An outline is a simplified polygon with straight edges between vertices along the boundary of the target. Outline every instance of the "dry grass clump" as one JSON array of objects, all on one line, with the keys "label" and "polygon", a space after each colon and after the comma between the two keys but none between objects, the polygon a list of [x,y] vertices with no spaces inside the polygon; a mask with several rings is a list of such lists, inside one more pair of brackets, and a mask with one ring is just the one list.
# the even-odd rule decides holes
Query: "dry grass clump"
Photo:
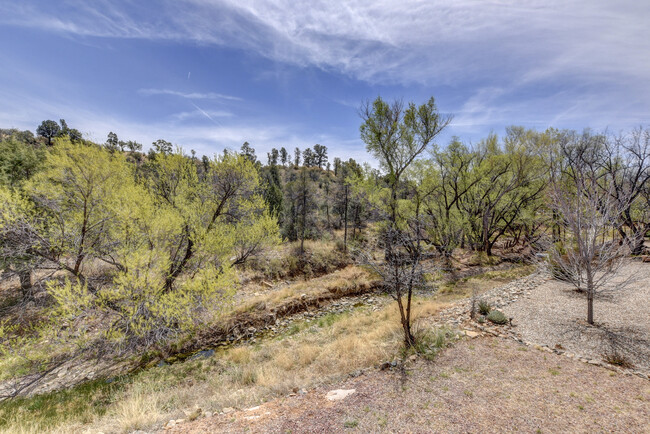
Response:
[{"label": "dry grass clump", "polygon": [[161,399],[160,392],[146,383],[135,383],[132,388],[128,391],[126,399],[118,399],[111,412],[110,417],[115,419],[118,423],[121,432],[130,432],[143,429],[157,422],[160,414],[160,403]]}]

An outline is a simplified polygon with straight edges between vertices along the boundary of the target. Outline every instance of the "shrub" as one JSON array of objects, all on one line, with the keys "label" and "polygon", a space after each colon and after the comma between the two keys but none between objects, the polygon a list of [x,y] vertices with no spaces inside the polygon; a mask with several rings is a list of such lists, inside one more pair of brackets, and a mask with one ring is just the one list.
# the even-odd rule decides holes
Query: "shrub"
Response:
[{"label": "shrub", "polygon": [[562,266],[563,262],[566,265],[569,261],[568,253],[565,245],[560,242],[554,243],[554,249],[548,260],[548,269],[553,278],[558,280],[570,282],[572,278],[570,271],[567,267]]},{"label": "shrub", "polygon": [[508,319],[503,312],[502,312],[498,310],[493,310],[487,315],[487,319],[493,323],[502,325],[508,323]]},{"label": "shrub", "polygon": [[606,363],[624,368],[632,368],[633,364],[630,362],[626,356],[617,351],[612,351],[606,354],[602,357]]},{"label": "shrub", "polygon": [[447,346],[449,342],[455,338],[456,336],[454,332],[446,328],[440,328],[432,329],[420,328],[416,322],[416,327],[414,327],[413,333],[415,340],[414,348],[415,352],[424,356],[428,360],[432,360],[439,351],[441,349]]},{"label": "shrub", "polygon": [[490,304],[486,301],[482,300],[478,302],[478,309],[480,314],[483,315],[487,315],[491,312],[492,308]]},{"label": "shrub", "polygon": [[[569,270],[562,266],[554,260],[550,260],[548,268],[550,273],[554,279],[569,282],[571,281],[571,276]],[[566,258],[566,254],[565,256],[562,258]]]}]

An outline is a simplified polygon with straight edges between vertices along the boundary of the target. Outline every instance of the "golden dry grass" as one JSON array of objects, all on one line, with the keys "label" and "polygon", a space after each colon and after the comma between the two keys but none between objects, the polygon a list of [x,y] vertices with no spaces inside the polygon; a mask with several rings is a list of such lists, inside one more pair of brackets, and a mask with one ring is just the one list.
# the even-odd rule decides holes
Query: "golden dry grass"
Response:
[{"label": "golden dry grass", "polygon": [[247,312],[259,306],[274,306],[294,298],[300,298],[303,294],[307,296],[313,296],[321,294],[338,294],[343,295],[359,287],[364,286],[370,287],[372,283],[372,278],[366,270],[357,266],[349,266],[345,268],[324,276],[306,281],[299,281],[275,290],[268,290],[259,295],[251,297],[241,301],[234,309],[235,313]]},{"label": "golden dry grass", "polygon": [[[62,421],[58,428],[64,431],[85,431],[124,432],[161,426],[170,419],[185,418],[199,407],[205,411],[219,411],[226,407],[244,408],[258,404],[273,397],[341,378],[356,370],[371,367],[397,356],[402,348],[402,337],[396,305],[392,303],[377,311],[361,308],[348,313],[330,316],[327,320],[304,323],[300,332],[269,340],[262,345],[243,345],[220,351],[210,358],[153,368],[136,375],[123,391],[119,392],[103,416],[88,416],[88,423],[83,426]],[[40,432],[42,427],[23,419],[11,421],[5,428],[5,432]],[[443,308],[443,304],[420,299],[415,305],[416,316],[429,315]]]},{"label": "golden dry grass", "polygon": [[128,399],[121,399],[117,401],[113,408],[109,417],[116,419],[120,430],[124,432],[130,432],[146,428],[157,421],[160,405],[161,397],[159,392],[149,385],[136,383],[131,389],[128,394]]}]

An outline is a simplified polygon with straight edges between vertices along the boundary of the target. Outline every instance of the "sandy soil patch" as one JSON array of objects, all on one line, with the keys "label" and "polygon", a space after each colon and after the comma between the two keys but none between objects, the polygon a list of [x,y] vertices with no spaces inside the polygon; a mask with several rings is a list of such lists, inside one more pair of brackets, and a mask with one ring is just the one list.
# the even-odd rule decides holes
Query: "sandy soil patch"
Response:
[{"label": "sandy soil patch", "polygon": [[[433,362],[417,361],[404,371],[376,371],[342,383],[277,400],[249,410],[241,410],[175,426],[171,432],[195,433],[208,432],[270,432],[274,433],[333,432],[606,432],[642,433],[650,431],[650,382],[635,376],[627,376],[558,355],[539,351],[502,338],[481,338],[460,342],[445,351]],[[355,393],[340,401],[326,400],[328,390],[339,389],[356,389]]]}]

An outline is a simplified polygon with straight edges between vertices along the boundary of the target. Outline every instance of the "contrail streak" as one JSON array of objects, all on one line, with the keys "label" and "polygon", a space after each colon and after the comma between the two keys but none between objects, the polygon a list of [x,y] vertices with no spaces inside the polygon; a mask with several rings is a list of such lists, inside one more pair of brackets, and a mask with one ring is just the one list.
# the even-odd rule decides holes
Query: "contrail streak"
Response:
[{"label": "contrail streak", "polygon": [[221,126],[221,123],[220,123],[216,120],[212,118],[209,114],[194,103],[192,102],[190,102],[193,106],[216,125]]}]

